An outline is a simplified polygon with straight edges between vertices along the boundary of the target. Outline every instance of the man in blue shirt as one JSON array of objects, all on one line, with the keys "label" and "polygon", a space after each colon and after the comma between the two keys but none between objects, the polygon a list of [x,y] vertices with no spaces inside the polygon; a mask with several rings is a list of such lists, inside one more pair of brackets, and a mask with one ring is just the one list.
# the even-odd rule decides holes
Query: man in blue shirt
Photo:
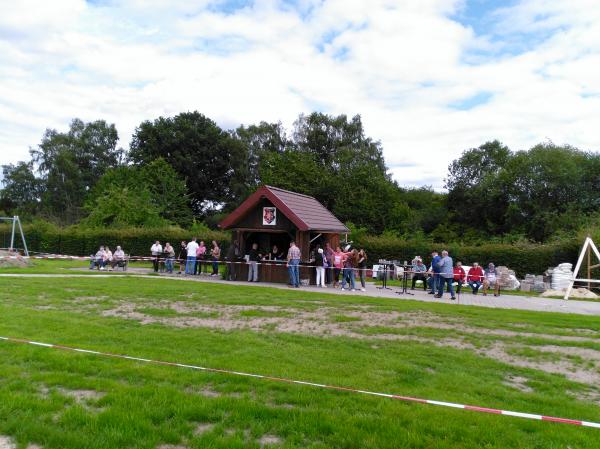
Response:
[{"label": "man in blue shirt", "polygon": [[434,296],[437,298],[442,298],[444,290],[445,285],[448,284],[449,291],[451,295],[451,300],[456,300],[455,296],[453,284],[454,273],[453,272],[453,261],[451,257],[450,258],[446,250],[442,251],[442,256],[438,262],[439,269],[440,269],[438,285],[438,293]]},{"label": "man in blue shirt", "polygon": [[440,276],[439,275],[441,269],[439,266],[439,262],[441,258],[435,250],[432,254],[432,262],[430,270],[432,276],[428,280],[428,285],[430,289],[429,294],[434,294],[438,289],[438,284]]}]

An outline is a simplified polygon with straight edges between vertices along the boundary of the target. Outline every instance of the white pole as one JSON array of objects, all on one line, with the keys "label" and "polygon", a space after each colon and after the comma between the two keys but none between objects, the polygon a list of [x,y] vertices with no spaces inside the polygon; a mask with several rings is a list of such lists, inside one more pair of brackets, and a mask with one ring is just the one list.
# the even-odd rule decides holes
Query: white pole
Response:
[{"label": "white pole", "polygon": [[12,226],[11,239],[9,249],[10,252],[14,251],[14,242],[15,230],[16,220],[16,216],[13,216],[12,221]]},{"label": "white pole", "polygon": [[20,220],[21,219],[17,216],[15,217],[18,223],[20,232],[21,233],[22,243],[23,243],[25,256],[29,256],[29,254],[25,238],[22,226]]},{"label": "white pole", "polygon": [[568,300],[569,296],[571,292],[576,278],[579,271],[584,258],[585,252],[591,241],[591,238],[588,236],[585,241],[583,247],[581,251],[571,280],[570,281],[563,300]]}]

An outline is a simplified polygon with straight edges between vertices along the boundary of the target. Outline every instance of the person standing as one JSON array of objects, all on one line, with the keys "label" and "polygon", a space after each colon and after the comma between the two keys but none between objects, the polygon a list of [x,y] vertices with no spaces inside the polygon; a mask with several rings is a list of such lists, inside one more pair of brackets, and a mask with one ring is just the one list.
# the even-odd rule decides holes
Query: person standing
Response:
[{"label": "person standing", "polygon": [[457,282],[457,287],[456,291],[460,296],[462,286],[465,281],[466,275],[464,268],[462,267],[462,263],[459,261],[457,261],[455,266],[453,270],[453,281]]},{"label": "person standing", "polygon": [[444,288],[447,283],[451,297],[451,301],[456,299],[453,286],[453,279],[454,275],[453,270],[453,262],[451,256],[450,258],[446,250],[442,251],[442,256],[438,263],[440,269],[438,287],[438,293],[434,296],[437,298],[442,298],[444,292]]},{"label": "person standing", "polygon": [[333,282],[333,273],[334,251],[329,242],[325,244],[324,256],[326,263],[325,275],[326,277],[326,284],[330,286]]},{"label": "person standing", "polygon": [[202,270],[203,262],[206,258],[207,249],[205,245],[204,241],[200,241],[196,256],[196,264],[194,270],[194,275],[198,274],[202,274]]},{"label": "person standing", "polygon": [[361,285],[361,291],[366,291],[366,281],[367,261],[367,257],[366,253],[364,249],[360,249],[358,253],[358,266],[359,274]]},{"label": "person standing", "polygon": [[239,249],[239,245],[236,239],[229,247],[226,255],[227,261],[227,279],[234,282],[237,278],[237,269],[236,265],[240,254]]},{"label": "person standing", "polygon": [[476,295],[479,289],[481,288],[484,276],[484,273],[482,269],[479,265],[478,262],[474,262],[468,273],[467,281],[469,285],[472,289],[472,294]]},{"label": "person standing", "polygon": [[294,241],[291,241],[287,256],[287,265],[289,273],[290,279],[290,287],[299,288],[299,282],[300,284],[299,275],[299,265],[301,257],[301,251],[296,245]]},{"label": "person standing", "polygon": [[180,248],[178,256],[179,262],[179,270],[178,274],[181,275],[185,268],[184,268],[186,264],[187,260],[187,242],[183,241],[181,241]]},{"label": "person standing", "polygon": [[212,259],[212,271],[211,276],[218,276],[219,268],[219,264],[218,262],[220,258],[221,253],[221,249],[220,248],[215,240],[213,240],[212,243],[211,255]]},{"label": "person standing", "polygon": [[332,258],[333,258],[333,287],[338,289],[339,285],[339,279],[341,271],[343,266],[344,254],[339,246],[337,246]]},{"label": "person standing", "polygon": [[187,261],[185,271],[185,275],[193,275],[196,261],[196,257],[198,246],[196,241],[196,237],[194,237],[191,242],[188,243],[186,247],[187,255]]},{"label": "person standing", "polygon": [[348,287],[351,291],[355,291],[354,269],[357,258],[357,253],[355,249],[351,250],[353,251],[343,253],[343,266],[342,281],[341,290],[345,290],[345,285],[347,281]]},{"label": "person standing", "polygon": [[173,267],[175,255],[175,251],[174,249],[168,241],[165,245],[164,249],[165,257],[165,268],[167,272],[167,273],[172,274],[173,272]]},{"label": "person standing", "polygon": [[158,272],[159,271],[159,267],[160,255],[162,254],[163,250],[162,246],[158,240],[152,245],[151,249],[151,253],[153,258],[153,264],[154,272]]},{"label": "person standing", "polygon": [[315,255],[316,280],[316,286],[325,287],[325,263],[326,265],[323,248],[317,247]]},{"label": "person standing", "polygon": [[249,250],[248,275],[248,282],[258,282],[258,263],[261,257],[258,251],[258,243],[253,243],[250,252]]},{"label": "person standing", "polygon": [[439,263],[441,259],[437,251],[432,251],[431,277],[429,283],[430,290],[429,294],[435,294],[437,290],[438,292],[440,280],[440,273],[441,267],[440,269]]}]

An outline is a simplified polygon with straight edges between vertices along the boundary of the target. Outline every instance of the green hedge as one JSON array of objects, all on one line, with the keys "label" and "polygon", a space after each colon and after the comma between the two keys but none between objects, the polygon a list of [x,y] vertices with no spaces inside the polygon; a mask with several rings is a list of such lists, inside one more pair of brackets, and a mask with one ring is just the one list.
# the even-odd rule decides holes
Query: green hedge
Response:
[{"label": "green hedge", "polygon": [[527,244],[491,244],[476,246],[468,246],[457,244],[435,244],[427,242],[415,242],[386,237],[373,236],[361,238],[356,244],[366,250],[370,264],[375,264],[380,259],[388,259],[410,262],[417,255],[422,256],[428,265],[430,258],[431,251],[447,249],[455,261],[459,260],[466,264],[478,261],[482,266],[492,262],[497,266],[504,265],[515,271],[518,277],[523,277],[527,274],[541,274],[548,268],[564,262],[569,262],[575,264],[582,244],[578,239],[566,240],[559,243],[545,245]]},{"label": "green hedge", "polygon": [[[150,248],[157,239],[163,244],[168,241],[178,250],[180,241],[184,240],[188,241],[194,236],[208,244],[213,240],[218,240],[224,254],[230,243],[230,234],[226,232],[207,230],[198,235],[192,235],[192,232],[176,227],[153,229],[145,228],[107,229],[57,228],[47,224],[42,223],[25,225],[24,231],[28,248],[31,252],[37,252],[85,256],[95,253],[100,245],[106,245],[113,249],[119,244],[127,254],[139,256],[150,256]],[[10,243],[10,228],[6,226],[0,226],[0,234],[3,239],[2,247],[8,247]],[[15,236],[15,246],[21,247],[20,236]]]}]

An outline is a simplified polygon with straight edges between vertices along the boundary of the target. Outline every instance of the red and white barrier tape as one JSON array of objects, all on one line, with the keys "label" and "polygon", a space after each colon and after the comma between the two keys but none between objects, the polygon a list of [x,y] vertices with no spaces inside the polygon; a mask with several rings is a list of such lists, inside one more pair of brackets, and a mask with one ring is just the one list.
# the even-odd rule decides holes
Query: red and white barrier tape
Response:
[{"label": "red and white barrier tape", "polygon": [[[34,259],[53,260],[57,259],[62,260],[95,260],[95,257],[89,256],[77,256],[54,254],[46,254],[37,256],[0,256],[0,260],[5,259]],[[380,268],[376,270],[372,268],[363,268],[353,267],[352,270],[356,272],[365,271],[374,271],[378,273],[394,273],[397,271],[393,268],[387,269]],[[153,256],[131,256],[126,259],[127,262],[132,261],[153,261],[157,258]],[[266,261],[256,262],[258,266],[283,266],[287,264],[284,260],[277,263]],[[419,274],[435,276],[441,274],[428,272],[408,270],[404,270],[404,273],[411,274]],[[162,262],[166,260],[171,260],[174,264],[178,263],[183,264],[187,263],[187,259],[177,259],[175,258],[169,259],[162,256],[158,259]],[[218,260],[219,263],[243,265],[247,265],[249,262],[241,261]],[[194,263],[209,264],[215,262],[210,259],[196,259]],[[336,270],[335,269],[343,270],[343,267],[324,267],[324,269]],[[486,276],[476,276],[472,275],[471,277],[478,277],[482,279]],[[111,261],[107,261],[105,265],[110,265]],[[317,268],[313,265],[308,265],[310,267]]]},{"label": "red and white barrier tape", "polygon": [[248,377],[285,383],[308,386],[324,389],[348,392],[392,399],[408,402],[412,402],[467,410],[476,412],[501,415],[543,421],[595,428],[600,429],[600,423],[542,415],[489,408],[448,402],[438,401],[364,390],[290,379],[223,369],[205,367],[194,365],[163,361],[131,356],[65,346],[0,336],[0,340],[23,344],[27,344],[41,347],[58,349],[94,355],[135,361],[147,363],[191,369],[214,373]]}]

